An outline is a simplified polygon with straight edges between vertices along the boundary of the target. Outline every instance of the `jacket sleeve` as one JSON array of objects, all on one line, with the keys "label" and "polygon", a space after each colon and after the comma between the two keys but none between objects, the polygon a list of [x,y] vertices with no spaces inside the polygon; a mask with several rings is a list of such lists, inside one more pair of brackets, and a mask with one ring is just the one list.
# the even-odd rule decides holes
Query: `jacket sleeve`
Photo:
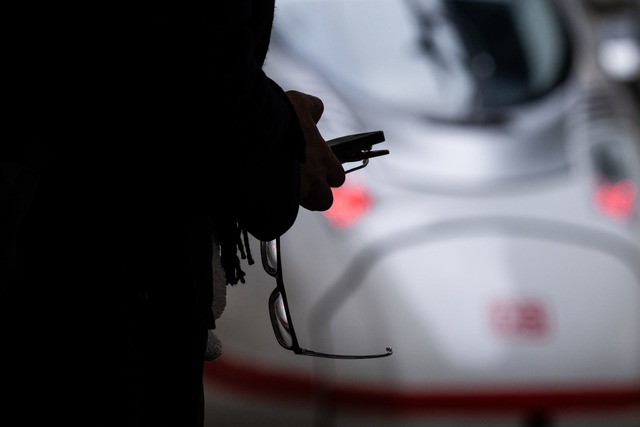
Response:
[{"label": "jacket sleeve", "polygon": [[161,19],[163,36],[167,64],[158,64],[169,72],[163,78],[171,80],[169,87],[178,88],[170,97],[178,106],[183,128],[176,132],[189,135],[187,145],[179,150],[187,160],[184,166],[197,165],[197,180],[205,185],[202,191],[223,196],[224,204],[213,209],[227,209],[246,230],[259,239],[268,240],[283,234],[293,225],[299,209],[299,163],[304,159],[304,139],[295,112],[282,88],[263,73],[263,65],[267,52],[273,17],[273,1],[235,0],[231,2],[209,2],[204,10],[163,10]]},{"label": "jacket sleeve", "polygon": [[161,140],[170,142],[164,146],[154,146],[153,151],[161,162],[168,163],[178,171],[183,186],[197,197],[210,198],[213,211],[223,211],[258,239],[269,240],[283,234],[293,225],[299,210],[299,164],[304,158],[304,138],[294,110],[282,88],[264,73],[263,68],[269,43],[275,2],[266,0],[234,0],[199,3],[195,6],[185,6],[181,3],[163,2],[154,9],[125,14],[129,20],[127,27],[133,35],[123,42],[132,65],[121,77],[128,82],[123,86],[138,91],[142,113],[135,111],[130,115],[135,117],[146,116]]}]

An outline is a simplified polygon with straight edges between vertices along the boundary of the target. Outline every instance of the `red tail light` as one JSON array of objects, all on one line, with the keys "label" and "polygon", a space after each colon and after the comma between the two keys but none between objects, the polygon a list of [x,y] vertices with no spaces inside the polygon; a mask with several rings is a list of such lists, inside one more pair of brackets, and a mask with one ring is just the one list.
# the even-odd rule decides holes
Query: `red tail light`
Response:
[{"label": "red tail light", "polygon": [[594,197],[596,206],[599,211],[614,219],[627,221],[632,217],[635,211],[635,207],[637,196],[637,185],[632,179],[623,179],[614,183],[604,180],[597,186]]},{"label": "red tail light", "polygon": [[360,219],[371,207],[371,198],[364,185],[356,182],[347,182],[343,186],[333,189],[334,202],[331,208],[323,213],[328,220],[335,228],[346,228],[352,225]]}]

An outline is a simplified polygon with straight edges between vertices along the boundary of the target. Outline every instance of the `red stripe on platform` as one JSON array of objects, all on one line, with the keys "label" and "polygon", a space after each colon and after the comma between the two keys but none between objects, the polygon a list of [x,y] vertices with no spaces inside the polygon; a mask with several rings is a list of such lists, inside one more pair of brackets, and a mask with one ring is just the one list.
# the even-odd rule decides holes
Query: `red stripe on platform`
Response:
[{"label": "red stripe on platform", "polygon": [[396,388],[350,384],[325,384],[313,376],[241,362],[235,362],[228,356],[206,364],[205,371],[205,382],[226,388],[242,394],[268,399],[282,399],[298,402],[311,402],[322,394],[324,399],[329,398],[339,409],[410,414],[459,411],[489,411],[502,413],[545,410],[554,411],[570,411],[575,410],[596,411],[622,409],[640,409],[640,385],[624,387],[556,387],[529,389],[494,389],[488,388],[462,391],[448,390],[404,390]]}]

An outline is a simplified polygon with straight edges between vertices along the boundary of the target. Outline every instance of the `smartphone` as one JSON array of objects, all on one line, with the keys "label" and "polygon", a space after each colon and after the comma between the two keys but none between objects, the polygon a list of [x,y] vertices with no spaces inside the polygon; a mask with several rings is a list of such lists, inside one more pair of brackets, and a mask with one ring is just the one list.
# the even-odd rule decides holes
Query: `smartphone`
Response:
[{"label": "smartphone", "polygon": [[386,141],[383,131],[374,131],[348,135],[326,141],[334,153],[342,163],[362,161],[370,158],[389,154],[389,150],[372,150],[373,145]]}]

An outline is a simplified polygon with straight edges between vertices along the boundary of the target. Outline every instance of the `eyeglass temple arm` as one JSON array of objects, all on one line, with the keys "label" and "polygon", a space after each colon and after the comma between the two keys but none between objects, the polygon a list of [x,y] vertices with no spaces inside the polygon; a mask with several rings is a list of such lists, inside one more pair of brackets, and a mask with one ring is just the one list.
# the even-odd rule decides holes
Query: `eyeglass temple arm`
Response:
[{"label": "eyeglass temple arm", "polygon": [[385,353],[374,354],[364,355],[343,355],[327,353],[318,352],[304,349],[299,347],[291,349],[295,354],[318,357],[336,359],[367,359],[380,358],[389,356],[393,354],[393,348],[387,347]]}]

